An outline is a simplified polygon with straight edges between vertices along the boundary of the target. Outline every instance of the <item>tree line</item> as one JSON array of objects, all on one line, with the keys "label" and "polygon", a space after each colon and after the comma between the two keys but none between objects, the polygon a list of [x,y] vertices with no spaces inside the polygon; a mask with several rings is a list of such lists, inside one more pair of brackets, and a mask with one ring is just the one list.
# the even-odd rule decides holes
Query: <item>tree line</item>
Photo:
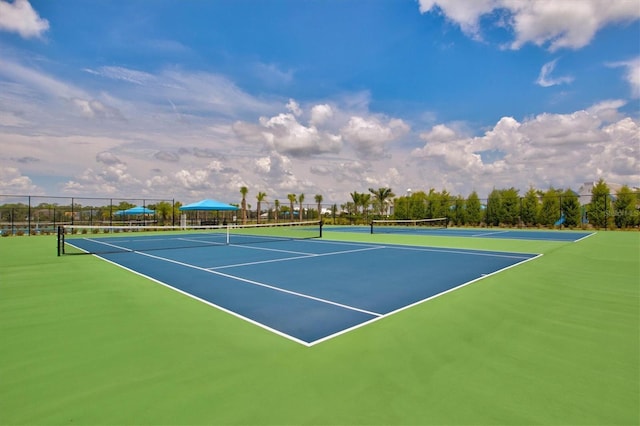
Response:
[{"label": "tree line", "polygon": [[[266,201],[267,193],[260,191],[255,196],[257,204],[254,216],[249,204],[247,203],[248,187],[242,186],[240,189],[241,201],[239,206],[242,224],[246,224],[253,215],[257,224],[266,221],[272,221],[277,222],[281,220],[294,221],[296,220],[301,221],[306,220],[317,219],[321,216],[323,196],[320,194],[315,194],[314,198],[317,208],[316,212],[304,208],[304,202],[306,198],[304,193],[297,194],[293,193],[287,194],[288,206],[281,203],[279,199],[273,200],[273,208],[268,208],[266,212],[262,209],[262,203]],[[266,217],[262,218],[264,213],[266,213]]]},{"label": "tree line", "polygon": [[[546,227],[561,226],[571,228],[593,226],[599,228],[627,228],[640,226],[640,193],[625,185],[613,194],[604,180],[600,179],[593,187],[588,200],[580,199],[577,193],[569,189],[550,188],[544,191],[532,188],[522,195],[516,188],[493,189],[486,199],[481,199],[475,190],[466,197],[436,190],[409,192],[399,197],[389,187],[369,188],[367,192],[350,192],[350,199],[341,204],[323,205],[323,195],[315,194],[311,202],[304,193],[289,193],[284,200],[267,201],[268,194],[259,190],[254,197],[249,196],[249,187],[240,187],[239,211],[230,213],[200,212],[193,216],[196,221],[216,218],[222,213],[226,221],[240,223],[255,223],[322,219],[332,224],[367,224],[373,219],[381,218],[398,219],[446,218],[454,226],[507,226]],[[106,225],[124,221],[114,213],[136,206],[132,201],[118,201],[103,199],[109,204],[100,206],[83,205],[75,201],[89,199],[67,198],[71,203],[32,202],[40,198],[24,196],[28,203],[7,203],[0,205],[0,221],[4,227],[14,223],[47,224],[52,227],[57,223],[95,224]],[[179,225],[181,202],[173,200],[137,200],[156,212],[151,216],[132,217],[133,222],[163,225]],[[255,208],[250,204],[252,197],[256,201]]]},{"label": "tree line", "polygon": [[544,191],[531,188],[522,196],[516,188],[493,189],[486,200],[480,200],[475,190],[466,198],[459,195],[454,197],[446,191],[439,192],[432,189],[427,193],[421,191],[394,199],[394,219],[447,218],[452,225],[461,226],[503,226],[548,227],[559,226],[572,228],[592,226],[600,228],[627,228],[640,226],[640,192],[631,190],[626,184],[613,194],[604,180],[600,179],[592,188],[589,200],[581,200],[578,194],[570,189],[562,189],[550,188]]}]

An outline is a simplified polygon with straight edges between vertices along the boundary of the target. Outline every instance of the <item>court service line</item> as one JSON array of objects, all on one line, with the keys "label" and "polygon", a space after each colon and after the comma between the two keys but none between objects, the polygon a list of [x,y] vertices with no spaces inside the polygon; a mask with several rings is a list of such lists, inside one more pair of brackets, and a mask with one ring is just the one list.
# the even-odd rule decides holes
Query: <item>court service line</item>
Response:
[{"label": "court service line", "polygon": [[[374,250],[385,248],[389,248],[385,246],[378,246],[376,247],[372,247],[334,252],[322,253],[318,254],[312,253],[300,256],[291,257],[278,259],[272,259],[268,260],[226,265],[216,267],[206,268],[212,271],[221,269],[261,264],[278,262],[282,262],[302,259],[336,255],[350,253]],[[254,248],[247,246],[237,246],[244,248]],[[282,250],[273,250],[276,251],[284,251]],[[263,250],[269,250],[268,248]]]},{"label": "court service line", "polygon": [[374,316],[382,316],[383,314],[374,312],[343,304],[329,300],[289,290],[263,283],[212,270],[183,262],[130,249],[101,241],[93,240],[94,242],[106,245],[140,255],[171,263],[221,276],[231,279],[248,283],[254,285],[289,294],[304,298],[340,307],[346,309],[363,313]]},{"label": "court service line", "polygon": [[[90,238],[85,238],[85,240],[115,248],[126,252],[135,252],[135,250],[125,247],[114,244],[108,243],[103,241],[97,240]],[[128,239],[130,240],[126,240],[123,242],[128,242],[133,240]]]},{"label": "court service line", "polygon": [[472,234],[471,237],[481,237],[489,235],[501,234],[505,233],[509,233],[510,231],[509,232],[508,230],[504,231],[487,232],[476,234]]},{"label": "court service line", "polygon": [[523,259],[527,259],[532,255],[525,253],[519,253],[503,254],[496,252],[484,252],[480,250],[467,250],[447,249],[445,248],[441,249],[425,247],[420,247],[418,246],[414,247],[398,245],[399,246],[392,245],[388,245],[387,248],[395,248],[405,250],[419,251],[432,252],[437,252],[478,256],[505,258]]},{"label": "court service line", "polygon": [[204,237],[202,238],[188,238],[180,237],[175,239],[182,241],[199,243],[205,245],[214,245],[219,246],[226,245],[226,242],[222,241],[209,241],[204,239]]},{"label": "court service line", "polygon": [[159,256],[154,255],[147,253],[132,250],[133,253],[144,256],[194,269],[217,275],[231,279],[262,287],[281,292],[304,298],[340,307],[345,309],[359,312],[374,316],[382,316],[383,314],[374,312],[343,304],[326,299],[321,298],[310,295],[289,290],[252,280],[216,271],[190,264]]},{"label": "court service line", "polygon": [[311,240],[316,244],[349,245],[361,246],[374,248],[377,247],[407,250],[436,252],[471,255],[520,259],[521,258],[527,258],[532,254],[528,253],[506,252],[511,254],[502,254],[501,252],[480,250],[481,249],[466,249],[440,248],[425,246],[411,246],[400,244],[363,243],[335,241]]},{"label": "court service line", "polygon": [[[91,239],[87,239],[99,244],[103,244],[109,246],[132,253],[164,261],[199,270],[232,279],[267,288],[300,297],[336,306],[345,309],[364,313],[379,318],[384,318],[384,314],[373,312],[309,295],[280,288],[220,272],[215,271],[178,261],[130,249],[101,241]],[[229,309],[208,300],[195,295],[170,284],[166,283],[155,278],[96,254],[93,255],[110,263],[171,289],[188,297],[194,299],[258,326],[302,345],[309,347],[323,340],[312,342],[307,342]],[[371,247],[368,249],[373,249],[378,247]],[[337,252],[328,254],[339,254]],[[352,251],[362,251],[360,250],[349,250]]]},{"label": "court service line", "polygon": [[291,254],[297,254],[305,256],[312,256],[316,254],[314,253],[304,252],[289,250],[279,249],[260,247],[256,247],[248,245],[234,244],[229,244],[230,246],[255,250],[261,250],[266,251],[279,252]]}]

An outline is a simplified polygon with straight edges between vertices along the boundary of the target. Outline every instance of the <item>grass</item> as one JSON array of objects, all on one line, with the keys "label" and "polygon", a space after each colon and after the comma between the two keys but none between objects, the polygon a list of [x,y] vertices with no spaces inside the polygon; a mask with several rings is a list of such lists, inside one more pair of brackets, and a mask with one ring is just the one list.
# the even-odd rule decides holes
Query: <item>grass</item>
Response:
[{"label": "grass", "polygon": [[545,253],[542,257],[311,348],[304,347],[91,256],[55,256],[55,238],[45,236],[0,238],[0,424],[489,424],[517,424],[630,425],[639,424],[640,233],[601,232],[578,243],[346,234],[328,232],[324,238]]}]

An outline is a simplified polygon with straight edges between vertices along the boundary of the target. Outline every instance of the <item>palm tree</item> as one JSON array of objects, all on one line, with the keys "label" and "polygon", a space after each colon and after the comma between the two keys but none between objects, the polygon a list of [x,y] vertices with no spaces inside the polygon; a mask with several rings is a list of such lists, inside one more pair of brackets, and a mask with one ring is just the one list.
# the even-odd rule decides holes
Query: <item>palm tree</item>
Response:
[{"label": "palm tree", "polygon": [[267,194],[263,192],[258,192],[257,196],[256,194],[257,204],[257,223],[260,223],[261,208],[261,204]]},{"label": "palm tree", "polygon": [[290,221],[293,221],[294,205],[297,199],[296,194],[288,194],[287,197],[290,202]]},{"label": "palm tree", "polygon": [[280,205],[280,201],[277,199],[274,201],[275,219],[276,224],[278,221],[279,211]]},{"label": "palm tree", "polygon": [[362,193],[361,195],[360,193],[353,191],[355,192],[351,193],[350,194],[352,198],[354,207],[355,207],[355,211],[354,214],[357,215],[358,213],[358,208],[361,202]]},{"label": "palm tree", "polygon": [[246,196],[248,192],[248,188],[246,186],[242,186],[240,189],[240,193],[242,194],[241,206],[242,216],[242,224],[246,224],[247,217],[247,213]]},{"label": "palm tree", "polygon": [[362,193],[361,195],[360,193],[360,203],[362,207],[362,211],[365,221],[366,221],[368,214],[368,210],[369,206],[371,203],[371,194]]},{"label": "palm tree", "polygon": [[323,196],[320,194],[316,194],[314,198],[317,204],[318,210],[318,219],[322,220],[321,219],[321,204],[323,200]]},{"label": "palm tree", "polygon": [[391,188],[382,187],[377,189],[369,188],[370,193],[373,194],[376,203],[378,207],[378,212],[382,215],[386,214],[386,209],[387,207],[386,200],[395,196]]},{"label": "palm tree", "polygon": [[305,198],[304,193],[301,193],[298,198],[299,204],[299,221],[302,221],[303,219],[303,206],[302,204]]}]

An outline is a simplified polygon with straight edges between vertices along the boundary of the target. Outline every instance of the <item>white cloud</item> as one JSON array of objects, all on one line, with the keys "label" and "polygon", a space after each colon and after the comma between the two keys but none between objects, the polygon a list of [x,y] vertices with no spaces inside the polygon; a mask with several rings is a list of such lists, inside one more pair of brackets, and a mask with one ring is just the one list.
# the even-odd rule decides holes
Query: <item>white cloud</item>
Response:
[{"label": "white cloud", "polygon": [[330,105],[324,104],[320,104],[312,107],[311,111],[311,115],[310,124],[315,126],[319,126],[327,122],[333,115],[333,111]]},{"label": "white cloud", "polygon": [[623,118],[623,115],[619,112],[619,108],[622,108],[627,102],[623,100],[606,100],[593,105],[587,109],[587,112],[598,118],[604,122],[612,122],[617,121]]},{"label": "white cloud", "polygon": [[106,164],[98,169],[88,168],[81,173],[65,183],[63,187],[64,191],[71,194],[96,194],[113,195],[130,193],[141,186],[141,181],[136,178],[129,173],[127,165],[123,163]]},{"label": "white cloud", "polygon": [[303,110],[295,100],[290,99],[286,106],[288,113],[281,113],[271,117],[260,117],[258,125],[245,122],[237,122],[233,124],[233,129],[236,135],[244,141],[253,144],[263,144],[265,150],[299,158],[305,158],[330,153],[339,153],[343,144],[341,135],[332,133],[327,129],[321,127],[333,114],[332,108],[327,105],[317,105],[311,108],[311,118],[306,126],[300,121],[304,114]]},{"label": "white cloud", "polygon": [[614,182],[619,182],[628,183],[634,186],[640,186],[640,124],[628,117],[603,128],[603,131],[609,136],[609,140],[614,142],[603,145],[602,155],[592,157],[589,166],[594,168],[598,168],[610,171]]},{"label": "white cloud", "polygon": [[577,49],[585,46],[590,43],[597,31],[609,24],[619,22],[626,22],[640,18],[640,9],[635,1],[619,1],[613,2],[606,0],[574,0],[556,1],[552,0],[523,2],[516,0],[505,0],[505,6],[514,13],[514,26],[517,36],[511,48],[516,49],[529,42],[533,42],[537,45],[548,45],[551,52],[560,48],[570,48]]},{"label": "white cloud", "polygon": [[210,171],[205,169],[195,170],[185,170],[183,169],[175,173],[175,177],[179,183],[182,188],[189,190],[204,190],[211,189],[212,186],[209,180]]},{"label": "white cloud", "polygon": [[[584,0],[482,0],[475,1],[460,0],[419,0],[421,14],[436,10],[440,10],[452,21],[459,25],[464,32],[473,38],[481,39],[480,19],[495,12],[507,12],[507,25],[515,32],[515,40],[509,45],[513,49],[518,49],[528,43],[544,46],[553,51],[563,48],[579,49],[589,44],[598,30],[612,23],[631,21],[640,18],[640,9],[636,1]],[[499,24],[504,25],[504,19]]]},{"label": "white cloud", "polygon": [[226,116],[271,112],[272,108],[270,103],[249,94],[241,89],[229,79],[219,74],[193,71],[185,71],[178,68],[166,68],[154,74],[129,68],[114,66],[108,66],[95,69],[83,69],[88,73],[103,78],[127,84],[111,87],[112,93],[121,93],[123,98],[139,97],[162,107],[170,106],[170,111],[178,116],[179,120],[183,122],[206,115],[216,114]]},{"label": "white cloud", "polygon": [[498,2],[494,0],[460,1],[451,0],[419,0],[419,8],[421,13],[427,13],[435,9],[439,9],[451,20],[458,24],[465,33],[475,38],[480,38],[479,18],[484,15],[490,12],[496,7]]},{"label": "white cloud", "polygon": [[17,33],[24,38],[41,37],[45,31],[49,30],[49,22],[45,19],[41,18],[38,14],[32,7],[28,0],[15,0],[11,3],[4,0],[0,0],[0,30]]},{"label": "white cloud", "polygon": [[106,66],[95,70],[86,68],[84,71],[97,76],[119,80],[138,85],[145,85],[157,83],[157,80],[155,76],[149,73],[143,72],[122,67],[112,66]]},{"label": "white cloud", "polygon": [[270,186],[278,185],[280,177],[293,175],[291,159],[285,155],[282,155],[276,152],[270,152],[267,156],[259,158],[255,160],[255,165],[260,174]]},{"label": "white cloud", "polygon": [[[540,189],[548,186],[567,187],[582,181],[592,179],[596,170],[607,170],[607,178],[614,182],[634,184],[640,181],[640,128],[638,122],[628,117],[619,118],[619,114],[613,114],[611,110],[624,104],[617,101],[609,101],[569,114],[553,114],[545,113],[520,122],[510,117],[504,117],[490,130],[477,137],[466,137],[441,124],[420,135],[425,142],[424,147],[415,150],[410,154],[430,176],[435,176],[443,187],[460,186],[472,182],[474,187],[490,190],[491,186],[525,188],[533,181]],[[484,162],[480,152],[493,151],[501,154],[497,160]]]},{"label": "white cloud", "polygon": [[110,152],[102,151],[104,152],[99,152],[96,156],[96,160],[98,163],[102,163],[108,165],[110,165],[123,164],[123,163],[117,156]]},{"label": "white cloud", "polygon": [[286,106],[286,107],[294,116],[298,117],[302,115],[302,111],[299,105],[295,100],[291,99],[290,99]]},{"label": "white cloud", "polygon": [[15,127],[24,127],[30,123],[22,117],[17,114],[13,112],[6,112],[0,111],[0,126]]},{"label": "white cloud", "polygon": [[403,176],[396,167],[390,167],[381,173],[371,174],[366,175],[364,179],[367,188],[372,187],[376,188],[381,187],[397,188],[399,184],[403,183]]},{"label": "white cloud", "polygon": [[61,81],[33,68],[25,66],[8,58],[0,57],[0,76],[3,76],[12,81],[25,85],[30,88],[48,96],[52,96],[65,99],[71,99],[76,98],[80,99],[87,98],[86,93],[70,84]]},{"label": "white cloud", "polygon": [[37,195],[43,192],[39,187],[35,185],[29,177],[22,175],[19,169],[12,167],[4,167],[0,169],[0,194],[26,194]]},{"label": "white cloud", "polygon": [[156,152],[153,156],[155,159],[166,162],[177,162],[180,160],[180,156],[178,153],[171,151],[166,151],[163,150]]},{"label": "white cloud", "polygon": [[[523,120],[505,116],[476,138],[464,123],[438,123],[435,113],[422,120],[419,114],[411,116],[417,126],[429,123],[430,129],[422,134],[423,147],[413,151],[407,147],[414,137],[407,121],[370,111],[370,93],[362,92],[329,97],[316,102],[252,96],[223,76],[171,68],[150,73],[118,67],[95,68],[76,80],[66,80],[3,56],[0,61],[0,143],[6,151],[0,162],[0,191],[15,193],[38,193],[35,176],[50,176],[47,192],[54,195],[125,196],[167,198],[187,202],[213,197],[229,202],[239,202],[239,186],[249,186],[251,198],[258,191],[266,191],[270,200],[286,200],[286,193],[323,194],[327,203],[348,201],[349,191],[366,191],[368,187],[391,186],[394,190],[444,188],[453,193],[469,194],[471,187],[486,195],[493,187],[570,186],[591,179],[598,169],[608,181],[633,184],[638,181],[638,121],[622,111],[625,101],[607,100],[570,114],[540,114]],[[90,86],[81,86],[79,82],[88,78],[95,77]]]},{"label": "white cloud", "polygon": [[257,169],[260,173],[266,174],[270,172],[271,170],[271,159],[268,157],[261,157],[255,161],[255,165]]},{"label": "white cloud", "polygon": [[551,61],[546,63],[542,67],[539,75],[535,83],[543,87],[549,87],[557,85],[570,83],[573,81],[573,77],[569,76],[554,77],[550,75],[553,73],[558,60],[559,59],[555,59]]},{"label": "white cloud", "polygon": [[331,152],[338,152],[341,147],[341,137],[320,131],[314,125],[306,126],[298,122],[294,114],[283,113],[267,119],[263,117],[259,120],[263,128],[261,132],[270,148],[282,153],[298,157],[304,157]]},{"label": "white cloud", "polygon": [[[37,98],[40,102],[30,102],[29,109],[42,107],[43,100],[49,102],[48,107],[54,110],[61,116],[60,111],[69,111],[75,116],[79,115],[85,118],[112,119],[123,121],[124,117],[119,109],[98,99],[81,88],[53,77],[44,72],[24,65],[8,58],[0,58],[0,75],[11,81],[24,92],[28,92],[31,98]],[[17,93],[17,101],[24,101],[24,97]],[[107,96],[104,97],[110,101],[115,100]],[[59,116],[56,121],[60,120]]]},{"label": "white cloud", "polygon": [[631,96],[634,98],[640,98],[640,56],[634,59],[629,61],[616,62],[608,64],[608,66],[613,67],[622,67],[626,69],[625,78],[630,86],[631,90]]},{"label": "white cloud", "polygon": [[[306,158],[329,154],[339,154],[345,147],[345,142],[361,158],[372,158],[388,155],[387,149],[390,143],[397,140],[407,134],[411,128],[402,120],[367,114],[355,115],[327,104],[319,104],[312,106],[308,115],[295,100],[290,99],[286,107],[290,112],[276,115],[272,117],[260,117],[258,126],[249,123],[237,122],[233,127],[237,135],[247,142],[258,143],[262,140],[267,150],[298,158]],[[309,115],[308,124],[304,124],[301,120]]]},{"label": "white cloud", "polygon": [[390,142],[398,139],[406,134],[409,130],[409,126],[400,119],[391,119],[385,122],[375,117],[367,117],[353,116],[341,131],[345,139],[352,145],[356,152],[364,158],[372,158],[386,155],[386,145]]},{"label": "white cloud", "polygon": [[421,135],[421,138],[427,141],[439,141],[443,142],[455,140],[458,136],[455,130],[443,124],[439,124],[434,126],[431,130]]},{"label": "white cloud", "polygon": [[92,99],[82,99],[74,98],[70,101],[82,115],[87,118],[96,118],[109,119],[124,120],[124,118],[119,110],[109,106],[98,100]]}]

